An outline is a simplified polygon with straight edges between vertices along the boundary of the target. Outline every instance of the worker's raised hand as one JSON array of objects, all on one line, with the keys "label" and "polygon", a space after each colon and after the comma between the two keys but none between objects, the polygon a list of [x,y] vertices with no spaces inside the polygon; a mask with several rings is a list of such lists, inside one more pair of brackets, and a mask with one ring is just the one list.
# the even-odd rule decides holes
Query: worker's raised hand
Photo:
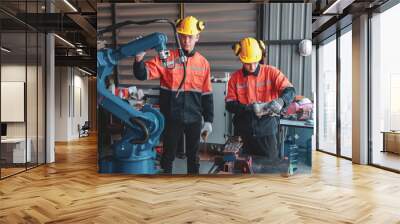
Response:
[{"label": "worker's raised hand", "polygon": [[136,54],[135,58],[136,62],[138,62],[142,61],[146,53],[147,52],[142,51],[144,52],[138,52],[140,53]]},{"label": "worker's raised hand", "polygon": [[202,129],[201,130],[201,137],[203,141],[207,141],[207,139],[209,135],[212,131],[212,124],[209,122],[205,122]]}]

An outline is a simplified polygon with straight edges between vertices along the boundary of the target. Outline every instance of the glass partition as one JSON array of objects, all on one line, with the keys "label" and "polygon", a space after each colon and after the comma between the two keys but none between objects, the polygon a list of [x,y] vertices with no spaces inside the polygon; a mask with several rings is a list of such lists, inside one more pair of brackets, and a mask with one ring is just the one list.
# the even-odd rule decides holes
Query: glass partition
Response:
[{"label": "glass partition", "polygon": [[1,170],[2,178],[22,171],[26,170],[26,162],[31,162],[31,151],[27,149],[26,135],[27,131],[26,120],[26,92],[27,88],[26,81],[28,68],[26,62],[27,58],[26,37],[26,32],[2,32],[1,37],[2,54],[1,59],[1,104],[0,108],[1,112],[2,133],[1,148],[1,159],[2,163]]},{"label": "glass partition", "polygon": [[0,12],[0,43],[1,51],[0,62],[1,100],[0,98],[1,124],[0,165],[0,179],[12,175],[27,170],[45,162],[45,60],[46,56],[45,49],[45,35],[31,26],[20,21],[26,19],[27,13],[39,13],[43,11],[44,1],[0,1],[0,7],[4,10],[11,13]]}]

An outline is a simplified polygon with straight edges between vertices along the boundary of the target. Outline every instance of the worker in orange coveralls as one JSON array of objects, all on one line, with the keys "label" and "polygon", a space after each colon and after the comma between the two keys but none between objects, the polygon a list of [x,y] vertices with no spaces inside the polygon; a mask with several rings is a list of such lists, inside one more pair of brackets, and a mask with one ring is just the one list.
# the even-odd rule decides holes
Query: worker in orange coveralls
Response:
[{"label": "worker in orange coveralls", "polygon": [[[192,16],[188,16],[181,20],[178,20],[176,25],[179,36],[179,40],[186,56],[186,79],[184,83],[182,92],[177,96],[178,88],[184,76],[183,65],[180,61],[178,49],[170,50],[170,55],[167,60],[167,67],[164,67],[158,56],[143,62],[144,52],[136,55],[134,66],[134,75],[138,80],[160,79],[160,111],[164,115],[166,123],[163,138],[164,148],[164,152],[161,158],[161,167],[166,174],[172,173],[173,162],[175,158],[180,138],[185,134],[186,142],[187,172],[190,174],[199,174],[199,158],[198,154],[201,135],[205,140],[212,131],[213,113],[213,100],[210,70],[209,62],[194,48],[199,39],[199,34],[205,27],[204,22],[199,20]],[[204,122],[202,125],[202,118]]]},{"label": "worker in orange coveralls", "polygon": [[232,74],[228,83],[228,90],[226,98],[226,109],[234,115],[233,121],[235,134],[241,136],[243,143],[243,153],[245,154],[262,156],[272,160],[279,159],[279,153],[277,145],[277,136],[279,121],[279,117],[281,110],[292,102],[295,96],[295,89],[285,75],[278,69],[272,66],[261,63],[265,55],[265,46],[263,42],[250,37],[247,37],[232,46],[236,56],[238,56],[243,65],[243,67]]}]

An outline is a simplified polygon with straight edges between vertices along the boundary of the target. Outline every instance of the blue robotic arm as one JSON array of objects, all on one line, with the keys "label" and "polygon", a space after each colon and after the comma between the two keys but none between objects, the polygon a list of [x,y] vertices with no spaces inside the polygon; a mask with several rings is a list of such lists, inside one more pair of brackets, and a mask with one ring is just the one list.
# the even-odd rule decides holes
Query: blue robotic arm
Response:
[{"label": "blue robotic arm", "polygon": [[169,52],[166,46],[167,40],[167,35],[160,33],[154,33],[140,39],[132,41],[115,49],[102,49],[97,52],[97,65],[98,75],[97,79],[98,99],[98,104],[123,122],[127,128],[121,139],[111,146],[113,153],[112,157],[106,158],[100,158],[99,165],[99,173],[122,173],[145,174],[152,174],[157,172],[155,165],[155,160],[156,154],[153,148],[159,143],[159,139],[164,127],[164,119],[161,113],[149,105],[145,105],[140,111],[134,109],[126,102],[111,93],[106,87],[106,78],[112,74],[114,68],[118,63],[122,59],[133,56],[140,52],[151,49],[155,49],[158,53],[161,61],[165,62],[169,55]]}]

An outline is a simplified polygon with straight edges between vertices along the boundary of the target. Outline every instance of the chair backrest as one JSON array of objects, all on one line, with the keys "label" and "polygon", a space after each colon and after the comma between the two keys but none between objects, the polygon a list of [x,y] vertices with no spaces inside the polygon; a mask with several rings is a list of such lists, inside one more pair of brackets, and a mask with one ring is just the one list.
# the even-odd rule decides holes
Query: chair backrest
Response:
[{"label": "chair backrest", "polygon": [[84,125],[81,127],[84,128],[89,129],[90,128],[90,124],[89,121],[85,121]]}]

